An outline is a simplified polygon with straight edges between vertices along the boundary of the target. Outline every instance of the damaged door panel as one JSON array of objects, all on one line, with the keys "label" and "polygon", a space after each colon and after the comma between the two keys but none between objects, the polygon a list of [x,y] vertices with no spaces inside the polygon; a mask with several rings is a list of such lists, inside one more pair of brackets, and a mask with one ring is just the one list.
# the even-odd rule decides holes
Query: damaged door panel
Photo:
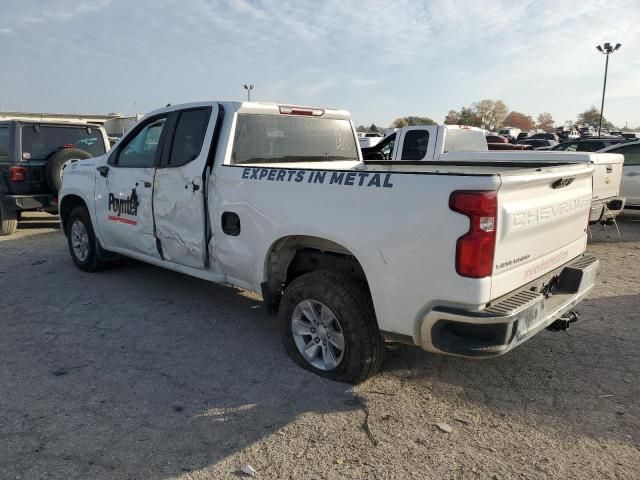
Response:
[{"label": "damaged door panel", "polygon": [[130,251],[159,258],[154,236],[152,207],[153,185],[155,166],[158,160],[165,134],[167,117],[163,116],[152,117],[138,127],[136,131],[113,151],[108,160],[108,165],[100,167],[100,171],[95,171],[95,213],[98,219],[97,226],[105,247],[121,247]]},{"label": "damaged door panel", "polygon": [[155,232],[164,261],[197,268],[204,268],[206,261],[205,240],[206,236],[205,199],[203,184],[203,174],[209,151],[203,147],[207,138],[210,142],[215,126],[215,115],[212,116],[212,107],[201,107],[172,112],[169,122],[173,126],[162,154],[162,159],[155,176],[153,200],[155,227]]}]

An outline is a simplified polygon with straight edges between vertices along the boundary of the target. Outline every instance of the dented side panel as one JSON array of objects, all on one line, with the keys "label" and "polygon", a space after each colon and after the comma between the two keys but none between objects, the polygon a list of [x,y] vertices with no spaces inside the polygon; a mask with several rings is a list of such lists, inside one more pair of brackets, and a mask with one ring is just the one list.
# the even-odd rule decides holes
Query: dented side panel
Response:
[{"label": "dented side panel", "polygon": [[160,169],[156,171],[154,191],[154,211],[156,231],[156,235],[160,242],[163,257],[167,261],[197,268],[203,268],[205,263],[204,246],[204,231],[205,233],[203,191],[200,177],[191,177],[181,168],[174,169]]}]

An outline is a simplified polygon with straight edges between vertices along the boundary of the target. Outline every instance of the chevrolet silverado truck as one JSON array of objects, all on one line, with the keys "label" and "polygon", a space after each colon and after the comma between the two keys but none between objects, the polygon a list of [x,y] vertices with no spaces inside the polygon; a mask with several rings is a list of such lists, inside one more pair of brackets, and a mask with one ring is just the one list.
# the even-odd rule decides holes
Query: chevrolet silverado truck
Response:
[{"label": "chevrolet silverado truck", "polygon": [[55,214],[58,210],[58,192],[61,186],[64,165],[71,159],[82,159],[103,155],[108,149],[107,135],[101,126],[48,120],[39,122],[16,120],[0,120],[0,236],[10,235],[14,233],[22,213],[26,211],[42,211]]},{"label": "chevrolet silverado truck", "polygon": [[71,163],[65,171],[60,199],[60,217],[72,260],[80,269],[92,273],[119,254],[182,273],[260,293],[269,309],[278,312],[284,349],[298,365],[336,381],[358,382],[376,373],[382,362],[386,340],[420,346],[426,351],[482,359],[504,354],[545,328],[564,328],[576,318],[572,310],[594,286],[598,260],[584,254],[594,166],[564,155],[555,161],[505,161],[508,156],[483,151],[484,160],[469,162],[452,135],[446,148],[452,152],[433,162],[363,160],[348,111],[261,103],[219,101],[170,106],[149,113],[104,156]]},{"label": "chevrolet silverado truck", "polygon": [[[476,162],[485,162],[488,157],[484,152],[490,149],[482,130],[475,128],[444,125],[446,126],[426,126],[404,127],[388,136],[373,147],[361,149],[365,160],[409,161],[433,162],[453,158],[450,153],[469,152],[455,157],[455,161]],[[565,152],[546,151],[542,152],[520,152],[516,155],[511,152],[496,153],[489,158],[504,165],[519,161],[525,164],[546,162],[553,164],[559,161],[583,162],[594,165],[593,189],[589,219],[589,224],[604,223],[612,223],[616,216],[621,213],[625,205],[625,200],[620,195],[624,157],[619,155],[585,152],[571,153]],[[571,161],[565,155],[571,155]]]}]

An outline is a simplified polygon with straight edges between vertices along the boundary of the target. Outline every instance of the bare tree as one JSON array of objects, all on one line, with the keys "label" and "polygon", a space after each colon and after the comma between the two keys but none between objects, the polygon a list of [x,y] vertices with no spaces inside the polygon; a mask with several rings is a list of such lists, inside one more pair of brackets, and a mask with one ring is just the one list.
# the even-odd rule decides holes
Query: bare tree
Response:
[{"label": "bare tree", "polygon": [[543,130],[548,133],[551,133],[555,131],[555,122],[552,116],[549,112],[543,112],[538,115],[536,127]]},{"label": "bare tree", "polygon": [[508,107],[503,101],[497,100],[485,99],[473,104],[472,108],[480,119],[481,126],[486,129],[491,130],[498,129],[503,123],[508,113]]}]

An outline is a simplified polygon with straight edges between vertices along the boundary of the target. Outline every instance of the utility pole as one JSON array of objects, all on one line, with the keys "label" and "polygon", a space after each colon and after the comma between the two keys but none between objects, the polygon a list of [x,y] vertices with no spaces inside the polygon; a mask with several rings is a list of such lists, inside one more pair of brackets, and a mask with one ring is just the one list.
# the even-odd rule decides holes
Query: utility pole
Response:
[{"label": "utility pole", "polygon": [[602,136],[601,135],[601,129],[602,125],[604,104],[606,87],[608,68],[609,55],[621,47],[620,43],[616,44],[614,48],[610,43],[606,43],[602,46],[598,44],[596,47],[598,51],[606,56],[605,67],[604,80],[601,106],[599,123],[598,132],[598,137]]}]

